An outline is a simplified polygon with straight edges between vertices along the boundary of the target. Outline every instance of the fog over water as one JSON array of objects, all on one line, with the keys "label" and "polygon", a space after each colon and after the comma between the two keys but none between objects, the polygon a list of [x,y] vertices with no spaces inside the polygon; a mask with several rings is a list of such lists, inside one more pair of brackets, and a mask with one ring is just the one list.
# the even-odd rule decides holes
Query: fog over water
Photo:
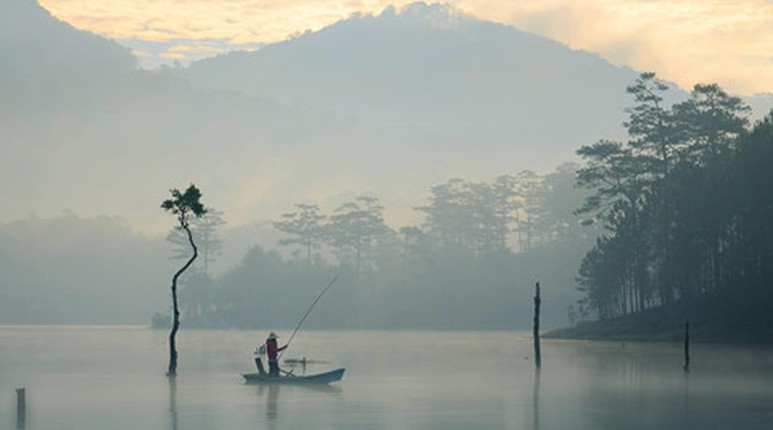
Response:
[{"label": "fog over water", "polygon": [[[233,52],[182,66],[143,70],[129,47],[58,20],[34,0],[0,0],[0,339],[0,429],[22,427],[26,430],[457,429],[595,430],[640,429],[773,429],[773,226],[773,93],[737,97],[706,81],[687,89],[662,79],[658,71],[639,70],[508,25],[492,22],[449,5],[420,3],[362,14],[254,51]],[[272,329],[286,342],[302,314],[310,317],[284,357],[312,360],[298,375],[346,368],[342,381],[323,387],[245,385],[240,374],[255,371],[252,352]],[[542,340],[542,370],[535,371],[531,332],[536,290],[541,296],[541,330],[567,329],[551,336],[671,340],[675,343]],[[180,306],[176,378],[166,378],[170,325],[176,327]],[[681,336],[689,325],[694,343],[689,374],[684,371]],[[15,389],[26,387],[26,423],[18,426]],[[684,8],[670,11],[689,20]]]},{"label": "fog over water", "polygon": [[[626,92],[640,72],[520,29],[482,19],[448,5],[419,3],[356,16],[254,52],[234,52],[179,68],[140,70],[131,51],[117,42],[72,27],[32,0],[7,0],[0,20],[0,192],[4,197],[0,227],[0,324],[144,324],[156,313],[168,313],[168,280],[178,265],[168,257],[188,253],[163,240],[175,224],[158,206],[170,189],[194,183],[203,191],[203,203],[222,215],[209,240],[198,243],[209,253],[200,259],[181,282],[183,310],[190,325],[217,327],[286,327],[331,272],[343,272],[337,309],[331,307],[316,328],[528,329],[531,290],[536,280],[544,282],[546,327],[557,327],[587,317],[578,305],[577,279],[581,262],[603,228],[580,225],[597,214],[574,215],[594,190],[577,186],[577,149],[602,139],[624,139],[634,97]],[[299,204],[318,209],[317,225],[275,227],[279,220],[301,221]],[[687,89],[668,84],[663,105],[701,100]],[[749,118],[763,117],[773,100],[765,94],[746,99],[754,109]],[[702,213],[715,202],[696,202],[678,214]],[[661,257],[629,273],[648,274]],[[269,302],[280,316],[255,310]],[[342,310],[355,310],[368,318],[353,317]],[[737,226],[721,226],[715,231],[738,231]],[[714,195],[688,190],[685,195]],[[704,243],[691,237],[683,243]]]},{"label": "fog over water", "polygon": [[166,333],[138,327],[6,327],[0,327],[0,425],[11,429],[15,418],[13,387],[27,387],[27,429],[87,430],[105,428],[182,430],[275,428],[280,429],[536,429],[697,429],[710,428],[763,429],[771,425],[773,361],[770,347],[699,346],[693,349],[693,366],[688,376],[683,372],[679,345],[569,341],[543,341],[543,366],[540,376],[535,376],[530,337],[523,332],[400,332],[376,331],[307,332],[298,336],[284,358],[302,358],[324,362],[307,366],[308,374],[343,366],[347,369],[342,381],[321,389],[295,386],[263,387],[243,384],[239,373],[254,372],[251,352],[267,331],[187,331],[180,333],[180,364],[176,386],[170,387],[163,373],[166,356]]}]

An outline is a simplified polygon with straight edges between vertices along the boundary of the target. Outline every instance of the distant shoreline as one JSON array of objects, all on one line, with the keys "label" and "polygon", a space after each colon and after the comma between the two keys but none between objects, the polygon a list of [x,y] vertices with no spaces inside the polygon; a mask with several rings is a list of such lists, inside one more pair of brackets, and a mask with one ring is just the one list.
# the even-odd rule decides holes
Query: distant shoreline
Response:
[{"label": "distant shoreline", "polygon": [[[580,322],[574,326],[552,330],[542,334],[542,338],[551,339],[645,342],[667,342],[680,343],[684,341],[684,325],[669,325],[665,327],[655,327],[636,324],[636,321],[616,319],[617,320]],[[773,345],[773,332],[762,330],[755,330],[733,329],[708,325],[691,324],[690,331],[690,341],[697,343],[757,344],[762,345]]]}]

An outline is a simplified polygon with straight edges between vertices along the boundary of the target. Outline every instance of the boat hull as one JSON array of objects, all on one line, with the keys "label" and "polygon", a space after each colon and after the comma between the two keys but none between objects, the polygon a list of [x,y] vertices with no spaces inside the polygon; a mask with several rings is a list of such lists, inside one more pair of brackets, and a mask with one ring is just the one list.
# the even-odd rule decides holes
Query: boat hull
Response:
[{"label": "boat hull", "polygon": [[310,375],[288,376],[269,376],[266,374],[254,373],[242,374],[246,383],[255,384],[328,384],[341,380],[345,369],[342,368],[323,373]]}]

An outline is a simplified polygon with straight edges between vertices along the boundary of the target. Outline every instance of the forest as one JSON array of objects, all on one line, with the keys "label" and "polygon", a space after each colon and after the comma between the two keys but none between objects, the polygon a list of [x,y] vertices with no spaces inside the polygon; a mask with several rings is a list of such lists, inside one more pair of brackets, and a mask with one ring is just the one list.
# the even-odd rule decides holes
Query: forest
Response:
[{"label": "forest", "polygon": [[[251,249],[240,264],[217,277],[211,277],[207,268],[216,257],[223,243],[217,237],[217,228],[225,221],[216,209],[191,222],[201,256],[185,279],[181,297],[186,323],[210,327],[258,327],[291,325],[327,279],[341,275],[330,295],[330,302],[315,311],[319,327],[465,329],[527,327],[533,282],[541,278],[550,285],[547,294],[556,298],[546,317],[555,326],[566,322],[568,305],[577,299],[572,286],[578,261],[593,242],[595,228],[580,226],[573,212],[587,194],[573,186],[578,165],[568,162],[545,176],[529,171],[497,176],[489,182],[477,182],[456,178],[430,188],[426,205],[414,208],[421,216],[422,223],[393,229],[384,221],[384,208],[377,197],[363,194],[326,212],[314,203],[297,203],[272,224],[282,234],[277,250]],[[185,258],[188,246],[178,230],[171,230],[167,239],[176,245],[175,257]],[[158,315],[157,322],[164,327],[166,320]]]},{"label": "forest", "polygon": [[[514,278],[526,272],[542,275],[566,272],[566,263],[583,255],[573,278],[558,276],[559,288],[579,290],[578,302],[561,308],[570,323],[585,319],[607,320],[659,310],[658,317],[676,325],[691,317],[709,325],[754,327],[757,331],[772,327],[766,305],[773,295],[769,283],[773,262],[773,232],[768,221],[773,218],[773,180],[769,167],[773,161],[773,114],[753,125],[748,122],[750,108],[715,84],[697,84],[684,100],[669,100],[670,86],[652,73],[643,73],[626,89],[634,101],[624,125],[628,138],[621,141],[603,139],[576,150],[583,163],[567,163],[546,176],[527,171],[495,177],[491,182],[474,182],[456,178],[430,188],[427,205],[415,208],[423,217],[421,224],[393,229],[385,224],[378,197],[362,196],[325,213],[314,203],[300,203],[273,224],[284,236],[277,244],[292,251],[287,261],[277,253],[254,248],[240,265],[221,278],[217,289],[199,289],[216,293],[200,300],[202,305],[190,307],[191,319],[210,325],[256,326],[279,318],[270,313],[292,308],[285,300],[288,286],[322,282],[323,274],[346,273],[340,289],[344,291],[329,312],[344,316],[335,325],[380,327],[393,320],[392,326],[443,328],[503,328],[524,316],[527,285],[519,285],[520,294],[513,294]],[[252,288],[256,279],[266,280],[266,287]],[[201,286],[214,282],[199,272]]]},{"label": "forest", "polygon": [[577,150],[584,162],[577,175],[578,184],[593,191],[578,211],[591,222],[602,223],[605,231],[584,258],[579,270],[578,285],[583,294],[581,305],[601,320],[640,315],[652,315],[656,318],[644,318],[648,324],[679,325],[688,320],[720,328],[769,332],[773,326],[768,305],[773,295],[770,282],[773,265],[773,231],[770,224],[773,214],[773,112],[752,127],[747,120],[749,108],[715,84],[695,85],[687,99],[666,105],[663,95],[670,87],[651,73],[644,73],[627,89],[635,101],[625,125],[628,137],[625,141],[602,140]]},{"label": "forest", "polygon": [[[547,174],[524,171],[479,182],[455,178],[432,187],[415,209],[417,224],[393,229],[386,220],[385,209],[376,196],[356,196],[328,207],[308,202],[288,205],[285,215],[249,226],[231,226],[226,212],[213,208],[191,223],[200,256],[180,280],[180,300],[183,327],[291,327],[323,286],[336,274],[339,278],[308,320],[308,328],[525,329],[530,325],[533,284],[540,279],[546,301],[544,313],[546,327],[558,327],[567,324],[567,307],[579,298],[574,286],[577,266],[594,241],[593,227],[580,226],[572,212],[587,195],[574,186],[577,164],[568,163]],[[137,233],[121,217],[82,217],[69,210],[56,218],[42,218],[35,216],[0,225],[0,270],[4,276],[0,295],[0,324],[150,324],[153,314],[156,326],[168,327],[170,275],[191,255],[186,237],[170,225],[169,235],[149,238]]]},{"label": "forest", "polygon": [[[309,321],[309,328],[440,329],[527,329],[531,322],[531,301],[536,280],[543,285],[544,326],[548,329],[588,320],[615,321],[632,318],[649,327],[680,327],[686,319],[699,325],[773,333],[767,305],[773,296],[769,281],[773,265],[773,172],[773,113],[752,125],[747,105],[715,84],[697,84],[689,94],[677,92],[653,73],[643,73],[626,89],[633,100],[624,124],[626,137],[619,140],[602,139],[577,149],[578,162],[568,162],[545,174],[526,170],[492,175],[488,181],[452,178],[430,187],[422,203],[413,208],[417,222],[395,227],[385,220],[386,209],[378,196],[364,193],[329,208],[314,201],[289,202],[283,214],[270,221],[271,241],[246,229],[228,228],[228,214],[214,208],[191,222],[200,256],[181,280],[182,321],[188,327],[291,327],[329,279],[340,277]],[[81,218],[69,211],[59,218],[22,220],[0,225],[0,267],[6,281],[0,293],[0,323],[147,323],[155,312],[154,325],[167,327],[167,273],[190,253],[185,237],[173,227],[165,241],[145,238],[133,232],[126,222],[116,217]],[[231,248],[238,233],[243,249]]]}]

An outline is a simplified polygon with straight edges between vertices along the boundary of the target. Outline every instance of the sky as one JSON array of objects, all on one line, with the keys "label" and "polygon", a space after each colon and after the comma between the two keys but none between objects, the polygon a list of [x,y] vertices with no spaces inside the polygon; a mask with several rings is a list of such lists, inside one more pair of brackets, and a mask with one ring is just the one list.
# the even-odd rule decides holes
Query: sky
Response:
[{"label": "sky", "polygon": [[[773,0],[448,0],[460,10],[482,19],[503,23],[556,40],[573,48],[597,53],[614,64],[642,71],[653,71],[687,89],[697,83],[716,82],[730,92],[746,96],[773,90]],[[112,38],[133,49],[142,67],[151,68],[177,61],[181,64],[236,49],[257,49],[264,44],[281,41],[309,30],[315,31],[357,13],[377,14],[390,4],[398,7],[414,2],[408,0],[41,0],[41,4],[55,16],[79,28]]]}]

